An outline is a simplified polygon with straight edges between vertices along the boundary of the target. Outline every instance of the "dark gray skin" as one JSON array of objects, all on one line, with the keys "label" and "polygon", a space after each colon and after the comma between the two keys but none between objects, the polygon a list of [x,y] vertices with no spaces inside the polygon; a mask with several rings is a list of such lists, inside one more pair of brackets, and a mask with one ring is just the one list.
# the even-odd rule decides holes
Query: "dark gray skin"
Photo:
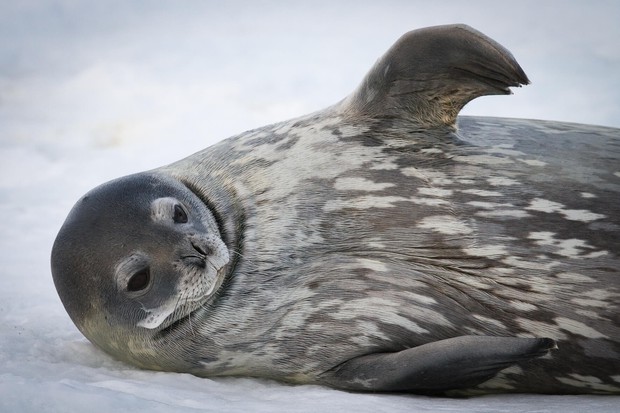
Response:
[{"label": "dark gray skin", "polygon": [[191,373],[201,376],[254,376],[296,383],[316,383],[356,391],[402,391],[453,395],[507,392],[620,394],[619,259],[620,130],[552,122],[483,118],[455,118],[465,103],[478,96],[510,93],[509,88],[529,81],[507,49],[465,25],[424,28],[406,34],[379,60],[352,96],[323,111],[235,136],[173,164],[103,184],[78,201],[58,235],[52,251],[52,272],[56,288],[71,318],[86,337],[113,356],[143,368]]}]

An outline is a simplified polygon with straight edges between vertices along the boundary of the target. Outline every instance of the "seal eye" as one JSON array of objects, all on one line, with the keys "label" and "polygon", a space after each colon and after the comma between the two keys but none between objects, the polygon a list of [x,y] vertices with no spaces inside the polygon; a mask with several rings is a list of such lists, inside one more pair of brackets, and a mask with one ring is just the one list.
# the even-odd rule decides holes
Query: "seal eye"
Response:
[{"label": "seal eye", "polygon": [[148,286],[150,279],[150,271],[148,267],[135,273],[129,280],[127,284],[127,291],[131,292],[135,292],[143,290]]},{"label": "seal eye", "polygon": [[173,220],[175,223],[187,223],[188,221],[188,217],[186,212],[182,206],[178,204],[177,203],[174,207],[174,211]]}]

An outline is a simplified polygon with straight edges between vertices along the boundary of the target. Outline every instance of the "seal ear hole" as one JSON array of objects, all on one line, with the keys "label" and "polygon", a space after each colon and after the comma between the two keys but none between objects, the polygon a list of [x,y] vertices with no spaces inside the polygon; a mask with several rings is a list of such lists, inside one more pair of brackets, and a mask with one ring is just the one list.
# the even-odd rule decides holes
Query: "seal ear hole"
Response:
[{"label": "seal ear hole", "polygon": [[144,290],[149,284],[150,280],[150,271],[148,267],[140,270],[131,276],[127,284],[127,292],[135,292]]},{"label": "seal ear hole", "polygon": [[183,207],[179,204],[175,204],[174,208],[173,221],[176,223],[186,223],[188,222],[188,218],[187,213]]}]

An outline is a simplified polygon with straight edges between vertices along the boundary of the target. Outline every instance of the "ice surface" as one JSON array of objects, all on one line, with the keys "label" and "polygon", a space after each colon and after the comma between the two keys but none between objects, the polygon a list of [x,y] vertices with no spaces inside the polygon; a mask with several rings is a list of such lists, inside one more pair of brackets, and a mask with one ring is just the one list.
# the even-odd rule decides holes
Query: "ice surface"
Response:
[{"label": "ice surface", "polygon": [[49,270],[49,252],[56,233],[73,203],[86,191],[108,179],[169,163],[237,132],[319,109],[348,95],[375,60],[403,33],[412,28],[454,22],[469,23],[511,49],[534,83],[512,96],[481,98],[467,106],[464,113],[559,120],[620,126],[620,51],[618,47],[620,6],[617,2],[521,1],[510,6],[496,1],[444,2],[389,1],[381,2],[290,2],[284,7],[270,1],[218,4],[200,1],[167,2],[87,1],[0,1],[0,217],[0,352],[0,412],[166,412],[201,411],[224,412],[425,412],[620,411],[619,397],[509,395],[457,400],[395,395],[352,394],[315,386],[291,386],[251,379],[202,379],[187,375],[142,371],[113,360],[88,343],[73,326],[56,295]]}]

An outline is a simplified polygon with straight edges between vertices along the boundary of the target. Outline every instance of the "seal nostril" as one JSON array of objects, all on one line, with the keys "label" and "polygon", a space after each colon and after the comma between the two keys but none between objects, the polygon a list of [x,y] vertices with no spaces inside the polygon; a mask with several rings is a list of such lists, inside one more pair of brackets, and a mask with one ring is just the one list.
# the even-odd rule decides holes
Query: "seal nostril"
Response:
[{"label": "seal nostril", "polygon": [[192,241],[192,246],[198,253],[204,257],[206,257],[209,253],[210,252],[208,248],[206,247],[202,247],[197,245],[193,242]]}]

